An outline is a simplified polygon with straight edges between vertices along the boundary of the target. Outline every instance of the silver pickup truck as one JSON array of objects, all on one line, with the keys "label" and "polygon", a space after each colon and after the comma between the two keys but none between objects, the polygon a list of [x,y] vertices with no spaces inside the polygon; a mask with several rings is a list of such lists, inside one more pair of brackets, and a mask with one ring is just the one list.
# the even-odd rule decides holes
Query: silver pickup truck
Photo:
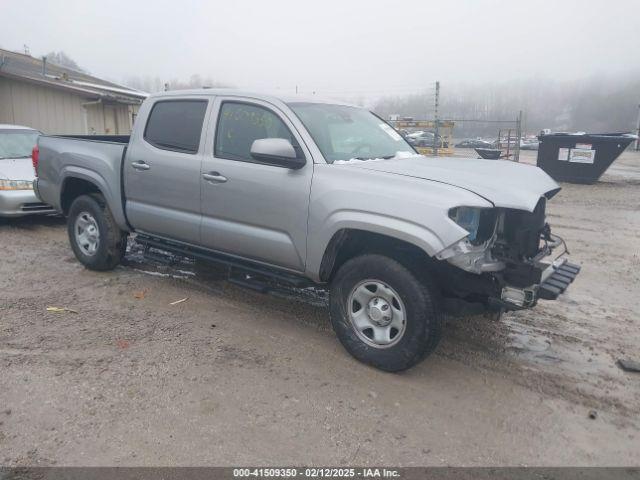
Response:
[{"label": "silver pickup truck", "polygon": [[435,349],[442,332],[442,312],[501,311],[534,307],[539,299],[555,300],[576,276],[580,268],[551,253],[564,242],[552,234],[545,218],[545,203],[560,190],[555,182],[537,167],[510,162],[421,156],[387,123],[364,108],[300,97],[280,98],[235,91],[207,90],[167,92],[149,97],[141,107],[131,137],[41,136],[33,159],[38,177],[34,187],[40,199],[67,216],[70,244],[79,261],[92,270],[112,270],[123,258],[128,234],[135,233],[138,243],[228,265],[256,285],[261,279],[329,290],[330,318],[338,338],[355,358],[384,370],[397,371],[411,367]]}]

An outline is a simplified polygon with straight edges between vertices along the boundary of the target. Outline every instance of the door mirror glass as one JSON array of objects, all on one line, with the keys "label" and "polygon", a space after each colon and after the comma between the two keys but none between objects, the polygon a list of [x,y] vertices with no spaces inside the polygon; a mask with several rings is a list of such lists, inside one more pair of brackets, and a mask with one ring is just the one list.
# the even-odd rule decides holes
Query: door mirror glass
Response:
[{"label": "door mirror glass", "polygon": [[299,158],[295,149],[289,140],[281,138],[262,138],[253,141],[250,152],[253,159],[262,162],[294,169],[298,169],[304,166],[306,162],[304,158]]}]

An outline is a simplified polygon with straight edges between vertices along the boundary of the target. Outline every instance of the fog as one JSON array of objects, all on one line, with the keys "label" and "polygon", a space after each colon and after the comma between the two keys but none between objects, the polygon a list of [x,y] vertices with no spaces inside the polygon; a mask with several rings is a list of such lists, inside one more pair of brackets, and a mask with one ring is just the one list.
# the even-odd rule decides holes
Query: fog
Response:
[{"label": "fog", "polygon": [[339,1],[306,2],[293,0],[251,1],[148,1],[2,0],[1,47],[20,51],[26,43],[33,55],[60,49],[93,74],[121,81],[130,76],[157,76],[163,80],[199,74],[215,81],[253,89],[284,89],[333,94],[398,94],[419,91],[435,80],[472,82],[540,76],[556,79],[575,79],[599,72],[621,72],[640,66],[637,51],[640,40],[640,3],[636,0],[531,2],[497,1]]},{"label": "fog", "polygon": [[[33,56],[61,50],[91,74],[148,90],[161,90],[166,82],[173,88],[188,85],[223,85],[255,90],[310,94],[346,99],[373,106],[382,104],[386,113],[393,101],[406,110],[420,110],[432,92],[435,79],[442,83],[443,108],[464,97],[473,102],[485,102],[489,91],[500,98],[500,89],[511,92],[508,111],[531,107],[532,101],[544,100],[547,87],[563,102],[562,89],[571,92],[576,82],[589,83],[597,93],[599,78],[606,78],[607,92],[640,78],[640,58],[636,50],[640,44],[640,2],[636,0],[532,2],[487,0],[442,2],[410,0],[396,2],[371,0],[306,2],[290,0],[254,1],[133,1],[113,0],[106,2],[74,1],[1,0],[3,25],[0,34],[0,47],[20,51],[26,45]],[[635,110],[639,98],[628,98]]]}]

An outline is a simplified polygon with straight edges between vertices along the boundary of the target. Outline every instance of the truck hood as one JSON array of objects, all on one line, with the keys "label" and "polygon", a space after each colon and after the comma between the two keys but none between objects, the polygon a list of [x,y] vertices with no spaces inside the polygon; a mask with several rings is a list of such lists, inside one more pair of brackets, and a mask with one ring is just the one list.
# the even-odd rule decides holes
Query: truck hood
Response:
[{"label": "truck hood", "polygon": [[532,211],[534,210],[541,196],[545,195],[549,198],[560,190],[558,184],[538,167],[505,160],[486,160],[449,157],[436,158],[418,155],[410,157],[385,160],[349,161],[342,164],[344,166],[418,178],[444,183],[468,190],[486,199],[498,207]]},{"label": "truck hood", "polygon": [[11,180],[24,180],[31,181],[35,179],[35,173],[33,167],[31,157],[27,158],[16,158],[0,159],[0,179]]}]

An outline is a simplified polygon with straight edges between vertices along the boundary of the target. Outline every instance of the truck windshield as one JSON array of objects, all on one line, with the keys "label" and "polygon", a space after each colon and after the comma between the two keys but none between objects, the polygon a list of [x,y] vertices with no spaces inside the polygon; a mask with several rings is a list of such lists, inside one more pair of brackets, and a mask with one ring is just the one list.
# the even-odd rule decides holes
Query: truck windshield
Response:
[{"label": "truck windshield", "polygon": [[37,144],[37,139],[40,134],[38,131],[32,130],[4,129],[0,129],[0,160],[11,158],[21,158],[30,157],[33,147]]},{"label": "truck windshield", "polygon": [[305,126],[313,138],[328,163],[332,163],[336,161],[361,160],[388,158],[399,156],[416,155],[415,150],[405,141],[403,137],[390,126],[372,113],[362,108],[338,105],[300,102],[288,104]]}]

